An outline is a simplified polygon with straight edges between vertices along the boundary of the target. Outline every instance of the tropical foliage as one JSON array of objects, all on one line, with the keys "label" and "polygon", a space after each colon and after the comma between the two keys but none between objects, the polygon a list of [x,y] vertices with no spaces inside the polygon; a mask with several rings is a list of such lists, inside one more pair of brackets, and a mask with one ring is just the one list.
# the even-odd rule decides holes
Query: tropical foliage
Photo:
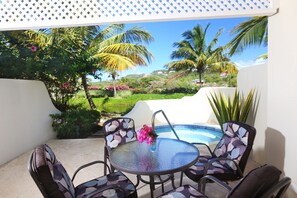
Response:
[{"label": "tropical foliage", "polygon": [[[56,107],[62,111],[67,109],[69,99],[79,90],[76,74],[76,69],[72,66],[73,61],[72,60],[69,46],[65,44],[70,39],[65,38],[60,40],[56,39],[50,39],[45,36],[49,33],[45,30],[43,30],[42,36],[36,37],[33,31],[24,31],[0,32],[0,77],[5,78],[13,78],[22,79],[39,80],[43,81],[48,89],[51,98]],[[57,31],[57,29],[53,29],[51,33],[58,35],[66,33],[62,31]]]},{"label": "tropical foliage", "polygon": [[83,138],[87,137],[97,130],[98,130],[98,124],[100,120],[100,114],[99,112],[95,110],[79,109],[72,109],[65,112],[49,115],[51,116],[53,120],[52,125],[55,132],[57,132],[57,137],[62,139],[69,138]]},{"label": "tropical foliage", "polygon": [[[202,81],[202,75],[206,70],[215,66],[217,67],[222,63],[227,63],[230,61],[224,53],[224,47],[215,47],[218,43],[218,39],[222,32],[222,29],[218,30],[215,36],[210,42],[209,44],[206,43],[207,33],[210,23],[204,28],[199,24],[191,30],[189,30],[183,33],[184,40],[175,43],[172,45],[178,49],[173,51],[171,55],[171,59],[179,59],[169,63],[165,65],[167,68],[179,71],[181,70],[184,71],[183,75],[187,74],[195,70],[198,72],[200,84]],[[224,65],[229,67],[235,67],[235,65],[230,63]]]},{"label": "tropical foliage", "polygon": [[219,124],[222,129],[222,124],[227,121],[237,121],[245,123],[248,117],[250,111],[253,105],[254,97],[254,91],[253,88],[245,99],[242,93],[241,95],[238,90],[235,91],[232,100],[229,96],[228,98],[220,92],[219,94],[213,93],[208,99],[211,106]]},{"label": "tropical foliage", "polygon": [[230,49],[229,55],[230,54],[231,55],[242,52],[245,48],[250,46],[253,45],[263,45],[267,46],[268,40],[268,30],[267,26],[268,22],[268,17],[266,16],[262,16],[258,17],[254,17],[250,18],[246,21],[241,23],[237,26],[232,29],[231,33],[236,35],[227,45]]},{"label": "tropical foliage", "polygon": [[[100,66],[105,71],[109,72],[112,78],[114,87],[114,96],[116,96],[116,86],[115,82],[116,78],[118,72],[137,66],[142,65],[147,65],[150,63],[153,56],[144,45],[141,45],[142,42],[147,44],[154,40],[153,38],[148,32],[135,27],[131,29],[124,31],[124,25],[117,25],[118,31],[109,32],[109,34],[105,34],[103,38],[97,48],[97,52],[91,58],[98,62],[98,66]],[[116,25],[112,25],[111,27]]]},{"label": "tropical foliage", "polygon": [[61,46],[65,51],[64,53],[69,60],[71,60],[71,65],[75,70],[82,81],[81,82],[88,100],[91,108],[95,109],[96,107],[89,93],[86,75],[92,75],[96,78],[100,78],[97,71],[100,70],[104,70],[112,73],[113,77],[116,72],[138,65],[146,65],[151,59],[152,55],[145,46],[141,45],[142,42],[148,43],[153,40],[152,36],[147,32],[136,27],[125,31],[125,26],[121,24],[114,25],[110,25],[104,28],[100,26],[78,27],[54,29],[52,30],[46,30],[30,31],[29,33],[33,36],[35,41],[39,41],[39,45],[48,45],[48,42],[56,41],[54,47]]},{"label": "tropical foliage", "polygon": [[100,71],[105,71],[113,73],[132,67],[140,65],[147,65],[153,56],[142,43],[148,44],[153,40],[152,36],[147,32],[136,27],[131,29],[125,30],[125,25],[110,25],[104,28],[100,26],[80,27],[32,30],[23,31],[5,32],[0,32],[0,77],[28,79],[35,79],[43,81],[47,87],[52,101],[59,110],[64,111],[68,108],[68,101],[79,89],[81,84],[82,85],[91,108],[96,108],[88,89],[87,75],[91,75],[96,78],[100,78]]}]

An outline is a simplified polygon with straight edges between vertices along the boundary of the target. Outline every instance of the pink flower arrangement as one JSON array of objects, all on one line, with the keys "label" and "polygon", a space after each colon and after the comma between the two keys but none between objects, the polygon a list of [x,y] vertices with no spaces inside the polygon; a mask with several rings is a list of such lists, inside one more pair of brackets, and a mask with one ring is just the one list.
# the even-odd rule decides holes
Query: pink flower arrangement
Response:
[{"label": "pink flower arrangement", "polygon": [[155,142],[158,135],[155,132],[152,127],[149,126],[145,124],[138,132],[138,141],[141,143],[145,141],[146,141],[147,144],[151,144]]}]

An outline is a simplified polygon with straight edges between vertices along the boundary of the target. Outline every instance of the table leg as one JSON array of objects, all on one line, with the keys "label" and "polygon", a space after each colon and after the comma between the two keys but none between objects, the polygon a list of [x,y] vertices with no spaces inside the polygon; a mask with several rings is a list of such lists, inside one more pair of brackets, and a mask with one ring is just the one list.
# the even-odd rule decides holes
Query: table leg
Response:
[{"label": "table leg", "polygon": [[174,178],[175,180],[174,174],[172,174],[170,175],[173,189],[177,189],[176,188],[174,181]]},{"label": "table leg", "polygon": [[153,198],[155,187],[154,180],[154,176],[149,175],[151,176],[149,176],[150,184],[150,190],[151,198]]}]

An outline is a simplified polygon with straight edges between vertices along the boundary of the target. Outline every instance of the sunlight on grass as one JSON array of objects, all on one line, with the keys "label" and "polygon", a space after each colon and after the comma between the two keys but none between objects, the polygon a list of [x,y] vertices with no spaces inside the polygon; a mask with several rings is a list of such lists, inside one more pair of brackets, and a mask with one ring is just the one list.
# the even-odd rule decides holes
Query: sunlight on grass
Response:
[{"label": "sunlight on grass", "polygon": [[[134,94],[126,98],[114,98],[110,97],[104,98],[93,98],[94,102],[97,107],[98,111],[104,111],[112,113],[117,113],[124,114],[130,111],[139,100],[149,100],[170,99],[179,99],[185,96],[190,96],[194,94],[191,94],[176,93],[174,94]],[[70,101],[71,105],[76,105],[81,104],[83,108],[85,108],[90,109],[89,105],[86,99],[81,97],[79,98],[75,98]]]}]

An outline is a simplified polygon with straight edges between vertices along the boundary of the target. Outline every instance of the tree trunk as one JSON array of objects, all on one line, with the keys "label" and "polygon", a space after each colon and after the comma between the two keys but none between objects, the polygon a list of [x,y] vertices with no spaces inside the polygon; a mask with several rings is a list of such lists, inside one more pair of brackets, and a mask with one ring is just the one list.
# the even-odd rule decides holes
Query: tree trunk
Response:
[{"label": "tree trunk", "polygon": [[199,76],[199,83],[202,84],[202,72],[198,72]]},{"label": "tree trunk", "polygon": [[116,76],[112,74],[113,84],[114,94],[114,96],[115,98],[117,94],[116,89],[116,78],[115,80]]},{"label": "tree trunk", "polygon": [[86,97],[89,103],[91,109],[94,109],[92,110],[96,109],[96,107],[89,92],[89,89],[88,88],[86,75],[81,75],[82,80],[82,84],[86,95]]}]

